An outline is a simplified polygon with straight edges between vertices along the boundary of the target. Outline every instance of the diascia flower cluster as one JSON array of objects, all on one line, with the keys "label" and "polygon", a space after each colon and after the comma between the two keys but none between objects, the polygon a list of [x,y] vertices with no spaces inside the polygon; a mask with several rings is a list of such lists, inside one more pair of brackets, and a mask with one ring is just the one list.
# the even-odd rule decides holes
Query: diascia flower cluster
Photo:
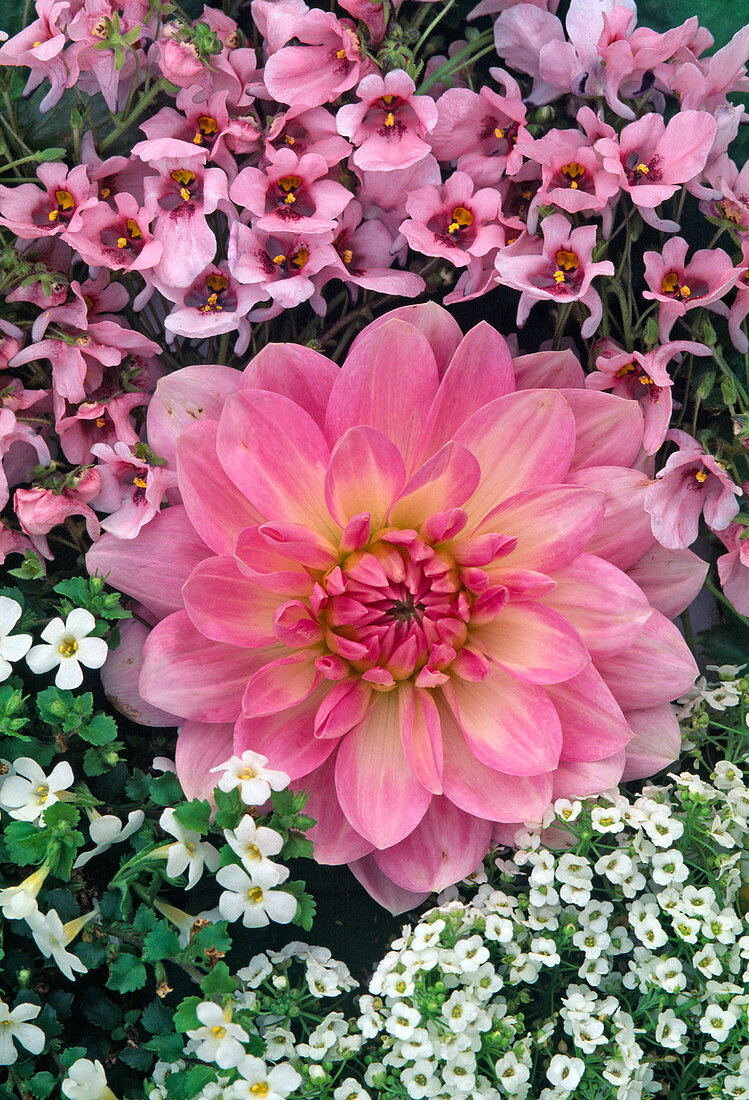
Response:
[{"label": "diascia flower cluster", "polygon": [[[430,305],[403,307],[361,332],[341,369],[312,349],[269,345],[241,373],[221,366],[183,369],[162,380],[149,407],[148,440],[174,467],[181,501],[164,510],[131,541],[106,533],[88,554],[88,565],[142,605],[142,617],[155,624],[145,640],[137,688],[128,638],[107,666],[106,680],[120,704],[147,722],[180,724],[176,768],[186,792],[203,797],[212,786],[207,767],[232,752],[259,751],[309,791],[316,859],[347,864],[384,903],[403,907],[473,871],[496,833],[514,822],[540,820],[553,798],[597,793],[626,778],[648,775],[678,756],[679,732],[669,701],[690,688],[697,672],[692,656],[670,619],[700,588],[706,567],[689,549],[665,554],[655,541],[644,505],[650,481],[637,467],[644,423],[637,403],[584,389],[582,371],[570,352],[512,358],[502,338],[485,323],[463,335],[447,312]],[[143,565],[169,559],[169,575]]]}]

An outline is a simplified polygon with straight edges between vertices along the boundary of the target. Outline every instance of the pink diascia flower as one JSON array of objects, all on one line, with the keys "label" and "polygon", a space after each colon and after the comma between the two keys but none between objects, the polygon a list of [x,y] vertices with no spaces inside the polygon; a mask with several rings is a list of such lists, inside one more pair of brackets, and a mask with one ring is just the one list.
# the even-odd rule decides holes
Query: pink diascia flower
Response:
[{"label": "pink diascia flower", "polygon": [[701,585],[705,564],[677,553],[643,565],[639,584],[629,576],[656,544],[642,501],[649,479],[632,466],[641,450],[643,423],[637,403],[581,386],[565,389],[547,388],[562,353],[525,357],[515,370],[504,340],[484,322],[464,336],[448,312],[430,304],[403,307],[370,324],[355,340],[342,369],[309,347],[269,344],[240,373],[226,367],[188,367],[161,380],[148,409],[148,444],[176,467],[182,504],[166,508],[128,542],[106,533],[88,554],[88,567],[140,602],[156,625],[145,643],[138,692],[181,726],[176,755],[178,774],[189,796],[212,789],[211,766],[252,749],[309,791],[316,859],[323,863],[349,863],[373,894],[399,909],[459,879],[478,864],[491,843],[496,824],[539,820],[552,799],[599,793],[624,777],[647,776],[678,756],[679,731],[668,702],[692,686],[697,666],[674,625],[657,608],[669,593],[669,611],[680,610]]}]

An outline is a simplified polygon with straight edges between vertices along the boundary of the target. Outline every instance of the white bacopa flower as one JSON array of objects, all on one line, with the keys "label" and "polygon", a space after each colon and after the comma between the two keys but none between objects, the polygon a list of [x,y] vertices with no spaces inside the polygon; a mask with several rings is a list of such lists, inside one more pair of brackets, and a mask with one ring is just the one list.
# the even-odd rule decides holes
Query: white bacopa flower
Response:
[{"label": "white bacopa flower", "polygon": [[258,827],[250,814],[246,814],[234,830],[224,830],[224,838],[235,853],[239,856],[247,870],[252,874],[261,866],[268,870],[275,869],[278,873],[277,883],[283,881],[289,873],[282,873],[285,869],[272,862],[268,857],[279,854],[283,846],[283,839],[280,834],[264,826]]},{"label": "white bacopa flower", "polygon": [[209,770],[213,773],[219,772],[223,773],[216,784],[221,790],[227,792],[239,787],[240,796],[244,804],[250,806],[262,805],[269,800],[272,790],[279,791],[286,788],[290,780],[286,773],[266,768],[267,758],[248,749],[240,757],[234,756],[222,764]]},{"label": "white bacopa flower", "polygon": [[176,841],[156,851],[167,855],[166,873],[171,878],[175,878],[188,869],[187,889],[192,888],[201,878],[205,866],[212,872],[218,868],[220,861],[220,854],[212,844],[202,841],[198,832],[184,828],[176,819],[174,809],[166,808],[159,819],[160,828],[176,837]]},{"label": "white bacopa flower", "polygon": [[546,1076],[552,1085],[571,1091],[577,1087],[585,1071],[585,1062],[581,1059],[560,1054],[553,1056],[547,1068]]},{"label": "white bacopa flower", "polygon": [[230,922],[237,920],[241,916],[244,927],[259,927],[267,925],[272,920],[277,923],[289,923],[296,914],[297,900],[292,894],[271,888],[279,883],[275,872],[268,878],[261,867],[252,878],[238,865],[230,864],[217,871],[216,880],[225,890],[219,898],[219,909],[223,918]]},{"label": "white bacopa flower", "polygon": [[240,1025],[231,1023],[231,1013],[227,1014],[215,1002],[203,1002],[196,1006],[196,1014],[202,1026],[186,1032],[189,1039],[192,1052],[199,1058],[207,1062],[215,1062],[221,1069],[236,1068],[247,1054],[242,1044],[249,1040],[249,1035]]},{"label": "white bacopa flower", "polygon": [[14,774],[7,777],[0,788],[0,805],[13,818],[30,822],[37,822],[48,807],[61,800],[60,793],[67,790],[75,780],[71,765],[66,761],[58,762],[48,777],[37,762],[30,758],[20,757],[14,763]]},{"label": "white bacopa flower", "polygon": [[30,913],[34,912],[38,909],[37,898],[39,891],[49,872],[49,866],[45,863],[25,879],[18,885],[0,890],[0,908],[5,919],[26,919]]},{"label": "white bacopa flower", "polygon": [[65,622],[58,618],[53,619],[42,631],[41,636],[47,644],[34,646],[26,655],[27,664],[35,674],[43,674],[57,667],[55,685],[63,690],[79,687],[83,680],[81,665],[94,669],[100,668],[107,658],[108,648],[105,639],[89,636],[96,626],[94,615],[82,608],[75,608],[69,613]]},{"label": "white bacopa flower", "polygon": [[33,639],[31,635],[25,634],[12,635],[11,631],[22,615],[22,608],[16,601],[8,597],[0,596],[0,682],[5,680],[12,674],[12,662],[20,660],[26,655],[32,643]]},{"label": "white bacopa flower", "polygon": [[84,1057],[75,1061],[68,1070],[68,1074],[61,1086],[62,1094],[70,1100],[117,1100],[107,1085],[106,1075],[102,1064],[97,1060],[92,1062]]},{"label": "white bacopa flower", "polygon": [[83,866],[96,856],[108,850],[113,844],[122,842],[139,830],[145,819],[144,810],[134,810],[129,813],[127,825],[123,825],[121,820],[115,815],[101,815],[93,811],[95,815],[91,821],[89,829],[90,837],[96,846],[92,850],[80,854],[73,863],[73,868],[77,869]]},{"label": "white bacopa flower", "polygon": [[52,958],[62,973],[70,980],[74,980],[74,972],[86,974],[87,968],[78,957],[66,949],[84,925],[98,914],[95,910],[64,925],[54,909],[45,915],[36,910],[27,917],[27,922],[37,945],[44,956]]},{"label": "white bacopa flower", "polygon": [[247,1054],[237,1066],[238,1071],[249,1086],[249,1094],[254,1097],[258,1096],[266,1100],[286,1100],[289,1095],[298,1088],[302,1081],[300,1074],[288,1063],[281,1063],[269,1069],[265,1062],[261,1059]]},{"label": "white bacopa flower", "polygon": [[18,1053],[14,1044],[14,1040],[35,1056],[40,1054],[45,1044],[45,1035],[41,1028],[27,1022],[38,1016],[41,1011],[40,1006],[24,1003],[11,1010],[5,1002],[0,1001],[0,1065],[11,1065],[18,1059]]}]

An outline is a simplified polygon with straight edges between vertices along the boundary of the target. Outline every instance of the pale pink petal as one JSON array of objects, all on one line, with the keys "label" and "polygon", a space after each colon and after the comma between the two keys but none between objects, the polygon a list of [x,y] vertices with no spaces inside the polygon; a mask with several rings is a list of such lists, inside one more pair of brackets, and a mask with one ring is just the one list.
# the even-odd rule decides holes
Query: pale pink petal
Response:
[{"label": "pale pink petal", "polygon": [[321,431],[305,411],[282,395],[259,390],[245,390],[232,395],[227,401],[219,423],[217,448],[222,467],[240,490],[267,520],[304,524],[326,535],[335,535],[337,528],[329,516],[325,502],[324,481],[330,455]]},{"label": "pale pink petal", "polygon": [[179,437],[176,448],[180,492],[188,516],[195,530],[216,554],[232,554],[238,536],[243,529],[261,523],[263,518],[225,473],[219,462],[216,450],[218,426],[217,421],[209,420],[190,424]]},{"label": "pale pink petal", "polygon": [[314,729],[315,737],[325,739],[335,739],[347,733],[355,726],[363,720],[370,705],[372,694],[372,687],[357,677],[352,677],[334,683],[321,703],[315,716]]},{"label": "pale pink petal", "polygon": [[563,481],[574,449],[575,430],[572,412],[561,394],[551,389],[508,394],[489,403],[474,414],[457,432],[455,438],[478,459],[483,476],[478,488],[466,507],[470,520],[480,522],[497,504],[522,491],[546,483]]},{"label": "pale pink petal", "polygon": [[479,464],[470,452],[457,443],[449,442],[417,470],[393,505],[389,517],[389,523],[393,526],[404,528],[414,528],[436,513],[459,507],[472,495],[478,485],[481,474]]},{"label": "pale pink petal", "polygon": [[638,560],[656,541],[651,530],[649,515],[645,512],[643,503],[645,491],[652,482],[640,471],[613,466],[595,466],[570,473],[568,480],[574,484],[599,490],[605,494],[605,513],[598,530],[586,547],[587,551],[611,562],[622,570],[626,570]]},{"label": "pale pink petal", "polygon": [[628,711],[627,719],[634,732],[634,736],[628,745],[626,751],[626,761],[622,780],[629,781],[650,776],[672,764],[678,759],[681,749],[681,731],[673,709],[667,702],[653,707]]},{"label": "pale pink petal", "polygon": [[570,564],[554,572],[557,587],[544,599],[544,603],[559,612],[579,633],[592,657],[619,652],[633,643],[652,610],[644,594],[627,575],[605,560],[590,554],[581,554]]},{"label": "pale pink petal", "polygon": [[251,651],[208,640],[196,630],[185,610],[170,615],[154,628],[146,641],[139,687],[143,698],[157,707],[196,721],[222,723],[236,720],[240,713],[242,699],[247,683],[259,664],[273,658],[277,654],[274,647]]},{"label": "pale pink petal", "polygon": [[553,799],[565,798],[570,799],[590,797],[617,786],[622,776],[625,760],[625,750],[598,761],[561,763],[554,774]]},{"label": "pale pink petal", "polygon": [[341,808],[354,829],[378,848],[385,848],[403,839],[421,820],[432,797],[412,772],[405,757],[401,742],[398,689],[381,694],[374,702],[363,722],[343,739],[339,747],[336,764],[336,788]]},{"label": "pale pink petal", "polygon": [[[469,683],[456,678],[443,689],[471,750],[483,764],[511,775],[537,775],[551,771],[558,763],[562,742],[562,733],[558,715],[547,695],[541,687],[517,679],[499,667],[494,667],[487,679],[479,683]],[[523,749],[522,754],[517,750],[520,744]]]},{"label": "pale pink petal", "polygon": [[120,644],[111,651],[101,671],[102,686],[108,699],[116,709],[138,724],[155,727],[176,726],[182,720],[148,703],[141,698],[138,686],[145,641],[150,631],[148,626],[135,618],[120,623]]},{"label": "pale pink petal", "polygon": [[252,718],[240,716],[234,727],[234,753],[238,755],[247,750],[257,751],[269,760],[269,767],[283,770],[294,780],[306,776],[320,766],[335,749],[336,741],[317,740],[314,736],[315,715],[330,687],[325,681],[308,698],[280,713]]},{"label": "pale pink petal", "polygon": [[582,388],[585,384],[585,375],[579,362],[571,350],[537,352],[513,358],[516,389],[557,388],[563,389],[572,388]]},{"label": "pale pink petal", "polygon": [[623,711],[653,707],[676,698],[691,688],[699,671],[691,653],[676,627],[657,611],[653,611],[632,646],[616,655],[597,659],[596,665]]},{"label": "pale pink petal", "polygon": [[701,590],[709,568],[708,564],[688,549],[668,549],[657,543],[627,570],[628,575],[644,592],[650,604],[669,619],[675,618],[693,601]]},{"label": "pale pink petal", "polygon": [[419,891],[426,890],[439,892],[468,875],[477,868],[487,851],[491,836],[491,823],[466,814],[445,797],[435,796],[420,823],[404,840],[392,847],[374,853],[373,858],[382,871],[398,884],[408,890]]},{"label": "pale pink petal", "polygon": [[632,736],[632,732],[621,709],[595,666],[591,664],[576,676],[562,683],[548,686],[545,690],[559,716],[562,729],[562,746],[560,759],[567,762],[599,759],[617,752],[627,745]]},{"label": "pale pink petal", "polygon": [[332,391],[327,413],[326,434],[331,446],[351,427],[364,423],[379,430],[395,443],[405,460],[407,473],[413,470],[423,448],[426,417],[438,384],[437,368],[434,357],[425,337],[411,325],[398,320],[390,320],[386,323],[365,332],[349,353]]},{"label": "pale pink petal", "polygon": [[607,465],[630,466],[638,454],[642,443],[644,426],[643,415],[637,402],[608,393],[591,390],[576,389],[565,391],[564,395],[573,411],[576,427],[576,439],[575,450],[570,467],[571,471],[592,465],[599,466]]},{"label": "pale pink petal", "polygon": [[399,690],[401,742],[408,765],[425,788],[434,794],[442,794],[442,742],[439,716],[431,693],[412,688],[409,683],[404,683]]},{"label": "pale pink petal", "polygon": [[[342,811],[336,792],[335,774],[337,757],[333,754],[313,772],[294,785],[298,789],[309,790],[309,798],[304,811],[318,822],[307,834],[313,843],[315,860],[322,864],[334,864],[349,863],[360,858],[373,850],[374,845],[355,830]],[[334,748],[337,742],[329,742]]]},{"label": "pale pink petal", "polygon": [[207,799],[212,802],[213,791],[221,777],[218,773],[211,773],[211,768],[227,761],[233,755],[233,725],[229,723],[219,724],[188,721],[179,730],[175,753],[175,764],[178,778],[187,799]]},{"label": "pale pink petal", "polygon": [[453,716],[447,707],[440,707],[440,715],[444,753],[444,794],[453,803],[467,813],[493,821],[514,821],[539,820],[550,801],[552,788],[551,773],[528,777],[508,775],[482,764],[470,750]]},{"label": "pale pink petal", "polygon": [[505,606],[492,621],[470,629],[470,642],[513,676],[532,684],[549,684],[564,681],[582,671],[590,662],[590,656],[580,636],[562,615],[540,603],[527,601]]},{"label": "pale pink petal", "polygon": [[355,338],[351,346],[352,351],[373,332],[390,320],[396,319],[407,323],[418,329],[428,341],[434,356],[440,378],[444,375],[453,356],[463,337],[459,325],[448,311],[434,302],[401,306],[374,320]]},{"label": "pale pink petal", "polygon": [[[195,532],[182,506],[172,506],[159,512],[139,533],[136,540],[124,540],[107,533],[92,546],[86,557],[86,565],[90,574],[108,575],[108,583],[136,599],[157,616],[162,617],[182,608],[181,588],[196,565],[211,554],[209,549]],[[169,548],[168,568],[165,568],[165,547]]]},{"label": "pale pink petal", "polygon": [[229,557],[212,557],[204,560],[192,572],[182,589],[185,608],[196,628],[206,637],[216,641],[247,648],[269,645],[276,641],[273,620],[274,612],[283,601],[283,595],[256,584],[244,573],[240,571],[234,559]]},{"label": "pale pink petal", "polygon": [[369,513],[372,533],[382,527],[391,504],[405,483],[405,465],[399,450],[386,435],[372,427],[363,425],[347,429],[334,446],[325,480],[325,497],[331,515],[343,528],[354,515]]},{"label": "pale pink petal", "polygon": [[368,855],[351,863],[350,870],[371,897],[394,916],[401,914],[417,907],[429,897],[430,891],[416,892],[403,889],[379,869],[372,856]]},{"label": "pale pink petal", "polygon": [[315,658],[321,655],[321,647],[313,647],[289,653],[284,645],[285,655],[262,665],[247,684],[242,703],[242,713],[249,718],[277,713],[304,701],[319,683],[320,676],[315,667]]},{"label": "pale pink petal", "polygon": [[332,386],[339,373],[339,369],[333,362],[311,348],[296,344],[271,343],[265,346],[250,362],[240,376],[239,389],[261,389],[281,394],[306,411],[320,428],[324,428],[326,410]]},{"label": "pale pink petal", "polygon": [[174,464],[176,452],[176,442],[181,432],[189,425],[200,419],[218,420],[227,396],[239,388],[242,376],[236,369],[227,366],[202,364],[185,367],[158,380],[155,392],[149,404],[147,418],[147,428],[149,443],[154,452]]}]

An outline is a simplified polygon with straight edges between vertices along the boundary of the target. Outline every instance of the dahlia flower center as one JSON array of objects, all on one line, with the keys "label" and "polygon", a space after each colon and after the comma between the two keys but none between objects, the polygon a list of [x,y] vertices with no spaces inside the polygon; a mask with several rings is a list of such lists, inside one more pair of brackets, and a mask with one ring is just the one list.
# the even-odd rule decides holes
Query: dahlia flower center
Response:
[{"label": "dahlia flower center", "polygon": [[409,533],[396,531],[387,533],[388,541],[377,541],[366,550],[353,552],[329,574],[324,583],[327,599],[320,615],[329,650],[344,659],[370,683],[385,690],[427,668],[439,674],[450,665],[465,642],[472,604],[452,555],[416,539],[409,541]]}]

